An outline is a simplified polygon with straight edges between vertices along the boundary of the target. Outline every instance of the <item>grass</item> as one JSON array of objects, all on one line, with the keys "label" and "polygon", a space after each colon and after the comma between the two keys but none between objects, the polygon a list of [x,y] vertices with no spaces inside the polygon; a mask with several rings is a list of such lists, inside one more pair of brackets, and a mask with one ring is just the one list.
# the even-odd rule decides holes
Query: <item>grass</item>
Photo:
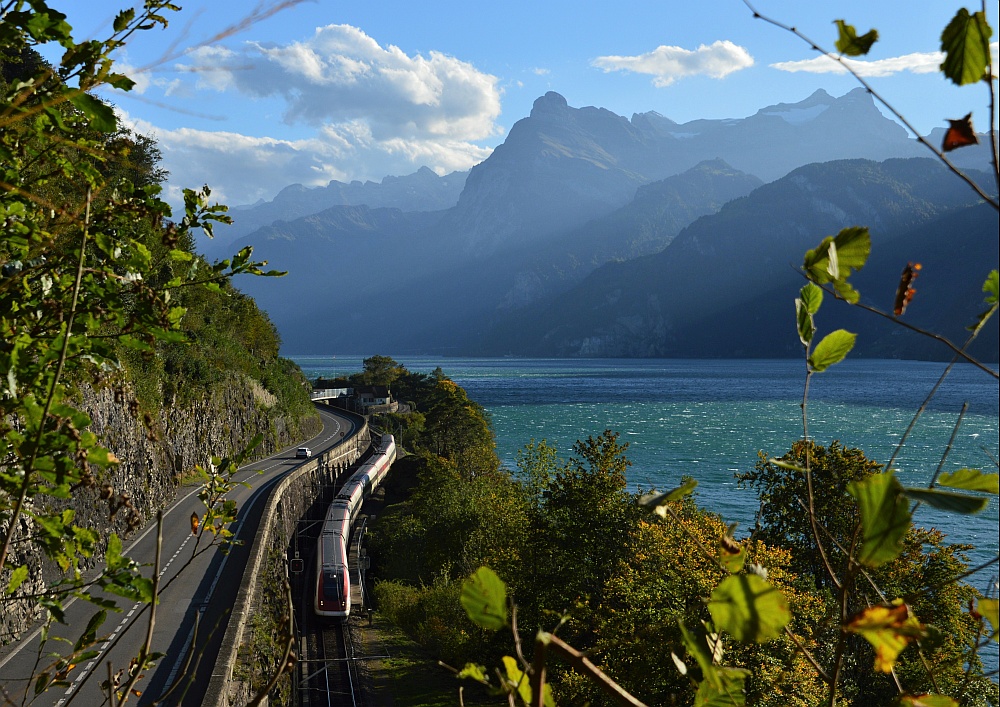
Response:
[{"label": "grass", "polygon": [[376,614],[371,652],[389,656],[372,666],[375,680],[376,696],[375,707],[455,707],[460,704],[459,689],[464,688],[462,699],[465,705],[498,705],[507,703],[501,698],[488,695],[485,689],[470,681],[460,681],[425,653],[421,647],[385,618]]}]

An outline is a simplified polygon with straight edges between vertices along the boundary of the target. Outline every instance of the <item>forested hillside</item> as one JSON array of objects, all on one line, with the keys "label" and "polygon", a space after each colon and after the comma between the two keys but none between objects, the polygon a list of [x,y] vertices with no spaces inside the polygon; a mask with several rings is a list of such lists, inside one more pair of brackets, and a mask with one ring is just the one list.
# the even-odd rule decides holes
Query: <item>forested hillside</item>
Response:
[{"label": "forested hillside", "polygon": [[[312,433],[319,425],[308,396],[308,384],[295,365],[279,356],[280,338],[268,316],[228,283],[233,273],[263,272],[247,250],[222,263],[209,264],[194,252],[194,233],[224,219],[224,209],[210,204],[209,191],[189,192],[187,213],[175,217],[158,197],[164,177],[155,141],[119,126],[111,107],[84,90],[102,79],[124,87],[129,81],[98,60],[109,48],[97,42],[51,66],[32,48],[54,38],[72,46],[68,26],[55,21],[57,12],[7,14],[0,44],[0,224],[0,317],[3,394],[0,398],[0,517],[0,582],[9,596],[0,609],[5,643],[14,640],[34,619],[59,620],[63,601],[90,596],[89,572],[100,566],[106,552],[147,522],[200,467],[209,476],[228,473],[228,460],[243,452],[263,455]],[[125,595],[141,599],[145,581],[115,553],[98,584]],[[123,33],[142,19],[123,17]]]},{"label": "forested hillside", "polygon": [[[720,661],[742,678],[723,705],[808,705],[820,702],[827,686],[809,665],[807,654],[829,663],[839,628],[839,608],[817,549],[808,542],[809,518],[790,510],[805,493],[803,477],[788,468],[810,457],[817,480],[814,495],[820,521],[841,545],[848,542],[858,515],[849,506],[848,486],[870,479],[883,469],[857,449],[796,443],[780,461],[766,458],[737,475],[741,483],[760,492],[761,521],[750,537],[736,540],[722,518],[699,505],[697,494],[669,501],[667,513],[650,513],[641,494],[627,489],[628,445],[609,429],[576,442],[568,457],[543,440],[533,440],[521,450],[515,471],[499,465],[487,414],[439,369],[431,375],[413,374],[387,357],[375,356],[356,380],[390,385],[398,399],[410,402],[412,412],[385,417],[383,425],[398,432],[410,455],[395,463],[387,484],[387,503],[370,532],[378,607],[436,658],[462,672],[467,700],[489,691],[474,684],[477,675],[499,688],[489,671],[473,666],[505,664],[512,650],[509,634],[484,630],[471,621],[463,608],[466,577],[485,564],[503,578],[523,641],[532,641],[536,630],[553,630],[646,705],[692,704],[699,687],[677,667],[688,626],[698,639],[721,642],[711,631],[705,599],[725,576],[725,544],[740,562],[779,589],[791,610],[790,632],[764,644],[726,640]],[[913,693],[939,691],[960,696],[964,704],[984,707],[997,699],[997,690],[974,657],[969,676],[962,668],[963,643],[975,636],[975,622],[961,608],[978,593],[970,586],[946,584],[923,596],[912,608],[950,639],[901,654],[895,676]],[[962,545],[949,545],[937,530],[909,529],[899,558],[869,573],[873,585],[894,596],[912,596],[939,577],[960,575],[966,567]],[[891,704],[899,691],[893,677],[877,669],[874,649],[861,639],[852,640],[850,659],[842,675],[841,703],[863,707]],[[546,678],[559,705],[613,705],[577,666],[558,661],[548,664]],[[879,592],[866,585],[852,599],[851,612],[879,602]],[[933,682],[922,666],[935,665]],[[686,477],[687,491],[696,484]]]}]

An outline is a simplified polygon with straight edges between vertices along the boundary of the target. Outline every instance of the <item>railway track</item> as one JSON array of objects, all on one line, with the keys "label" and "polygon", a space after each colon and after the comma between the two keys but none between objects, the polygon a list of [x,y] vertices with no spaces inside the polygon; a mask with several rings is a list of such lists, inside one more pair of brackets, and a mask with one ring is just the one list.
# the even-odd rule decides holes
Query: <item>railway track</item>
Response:
[{"label": "railway track", "polygon": [[303,554],[305,569],[293,584],[299,651],[299,657],[292,703],[302,707],[364,707],[365,703],[352,624],[360,620],[355,615],[346,621],[319,618],[313,610],[315,587],[314,576],[316,539],[330,495],[324,494],[310,514],[312,520],[305,520],[300,527],[295,547],[290,552]]},{"label": "railway track", "polygon": [[302,707],[361,707],[365,705],[352,629],[350,622],[322,622],[307,611],[299,614],[308,625],[301,625],[301,654],[298,666],[297,692],[296,703]]}]

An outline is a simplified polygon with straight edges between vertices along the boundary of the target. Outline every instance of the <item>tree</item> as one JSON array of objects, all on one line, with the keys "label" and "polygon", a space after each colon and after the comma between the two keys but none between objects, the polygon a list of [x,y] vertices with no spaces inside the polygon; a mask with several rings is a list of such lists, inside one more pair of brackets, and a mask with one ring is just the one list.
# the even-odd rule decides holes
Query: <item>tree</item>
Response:
[{"label": "tree", "polygon": [[406,370],[390,357],[381,355],[375,355],[363,360],[363,371],[360,377],[363,384],[367,385],[392,386]]},{"label": "tree", "polygon": [[[754,536],[769,545],[790,551],[790,569],[804,582],[813,583],[825,600],[823,617],[812,630],[818,640],[813,654],[830,669],[836,655],[830,650],[840,633],[836,578],[848,574],[851,563],[844,550],[853,544],[862,519],[850,492],[852,486],[883,472],[881,465],[866,458],[860,449],[848,449],[836,442],[826,448],[811,441],[799,441],[778,461],[762,455],[753,471],[736,475],[740,484],[753,487],[761,498],[760,524]],[[913,693],[930,692],[948,685],[947,693],[968,698],[996,692],[985,678],[965,678],[965,664],[982,673],[981,659],[966,652],[975,632],[974,621],[962,610],[979,595],[972,587],[945,580],[964,574],[968,567],[964,552],[970,546],[946,544],[940,531],[910,528],[901,539],[901,554],[888,563],[869,569],[847,596],[846,614],[854,616],[870,606],[885,602],[887,597],[913,597],[910,604],[913,614],[947,640],[927,642],[918,656],[912,649],[901,654],[896,665],[897,678]],[[897,686],[889,676],[875,669],[874,650],[858,635],[852,639],[840,687],[844,699],[860,704],[887,704],[897,696]],[[808,457],[811,464],[813,511],[808,512],[806,477],[794,467],[803,468]],[[816,520],[829,556],[824,560],[812,530],[812,519]],[[923,667],[923,661],[934,666],[933,681]],[[827,562],[833,563],[837,573],[832,576],[825,568]]]}]

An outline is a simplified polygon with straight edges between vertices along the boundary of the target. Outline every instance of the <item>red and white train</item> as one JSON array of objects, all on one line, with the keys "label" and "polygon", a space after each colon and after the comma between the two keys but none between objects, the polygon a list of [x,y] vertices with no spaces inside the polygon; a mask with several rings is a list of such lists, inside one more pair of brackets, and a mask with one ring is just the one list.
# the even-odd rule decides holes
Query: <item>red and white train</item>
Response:
[{"label": "red and white train", "polygon": [[349,616],[351,608],[350,574],[348,568],[348,546],[353,528],[363,503],[381,484],[396,456],[396,449],[393,435],[383,435],[373,456],[356,471],[343,486],[328,509],[317,545],[314,611],[318,616],[345,619]]}]

